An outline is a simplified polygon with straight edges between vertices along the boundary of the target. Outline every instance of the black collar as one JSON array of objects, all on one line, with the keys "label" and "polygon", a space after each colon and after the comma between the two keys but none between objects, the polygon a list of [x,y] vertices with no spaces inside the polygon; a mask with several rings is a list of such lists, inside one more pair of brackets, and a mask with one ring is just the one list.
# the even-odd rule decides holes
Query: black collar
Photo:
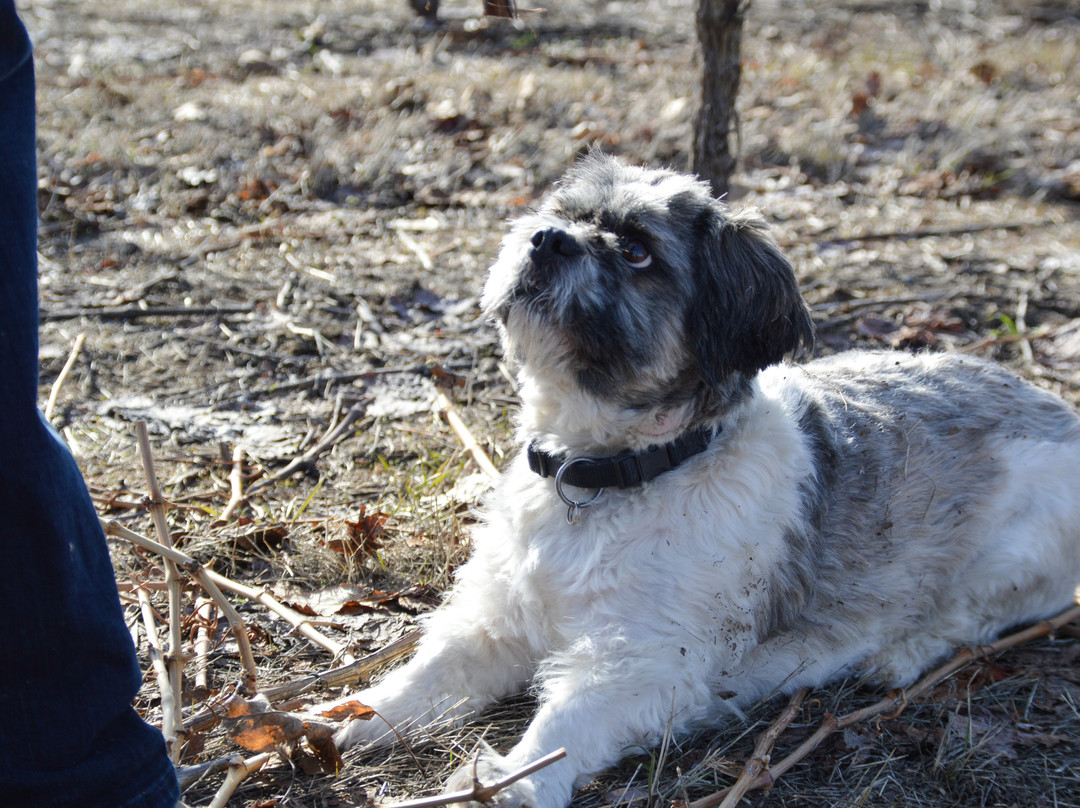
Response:
[{"label": "black collar", "polygon": [[607,458],[576,458],[569,461],[562,455],[553,455],[537,449],[531,444],[526,448],[530,469],[543,478],[561,475],[561,480],[572,486],[585,489],[628,488],[647,482],[676,467],[707,448],[719,427],[706,427],[687,432],[670,443],[653,446],[637,452],[628,451]]}]

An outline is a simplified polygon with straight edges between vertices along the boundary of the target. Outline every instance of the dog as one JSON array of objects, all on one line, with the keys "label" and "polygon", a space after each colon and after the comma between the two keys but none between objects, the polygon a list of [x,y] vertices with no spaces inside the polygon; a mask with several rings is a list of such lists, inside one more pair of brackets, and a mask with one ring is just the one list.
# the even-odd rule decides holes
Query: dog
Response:
[{"label": "dog", "polygon": [[577,784],[616,762],[628,748],[656,744],[669,729],[679,732],[732,715],[764,697],[856,673],[902,687],[956,646],[989,640],[1007,627],[1046,616],[1070,604],[1080,577],[1080,420],[1065,402],[992,364],[959,355],[851,352],[796,365],[788,361],[812,344],[813,324],[792,270],[757,212],[732,212],[697,179],[677,172],[632,167],[596,152],[584,158],[533,212],[512,224],[485,286],[481,305],[498,327],[506,352],[518,363],[522,406],[517,433],[522,449],[496,484],[446,602],[427,617],[423,637],[411,661],[353,697],[377,710],[377,719],[350,722],[334,736],[340,747],[423,738],[430,727],[474,716],[494,701],[532,686],[538,697],[538,710],[519,742],[504,757],[487,748],[449,780],[448,790],[470,787],[475,773],[486,785],[561,747],[568,756],[497,793],[493,802],[504,807],[564,808]]}]

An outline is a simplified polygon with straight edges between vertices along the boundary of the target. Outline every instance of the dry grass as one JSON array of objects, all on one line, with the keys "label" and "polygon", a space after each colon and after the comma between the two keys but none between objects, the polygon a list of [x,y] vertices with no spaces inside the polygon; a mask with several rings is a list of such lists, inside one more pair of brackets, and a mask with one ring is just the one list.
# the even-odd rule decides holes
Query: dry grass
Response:
[{"label": "dry grass", "polygon": [[[87,342],[58,400],[57,417],[106,513],[149,533],[146,514],[107,503],[139,500],[144,488],[132,433],[134,420],[148,420],[174,535],[184,550],[239,580],[272,586],[286,601],[310,603],[317,592],[338,608],[323,630],[362,653],[401,635],[465,557],[477,490],[461,484],[475,469],[450,428],[432,412],[433,385],[442,385],[496,463],[510,453],[514,395],[475,302],[507,218],[523,210],[592,141],[634,160],[685,167],[695,92],[691,2],[559,3],[523,24],[474,25],[472,6],[450,6],[443,30],[421,31],[403,3],[368,0],[221,0],[185,5],[158,0],[44,0],[23,6],[38,52],[42,221],[42,400],[80,332]],[[1080,390],[1074,321],[1080,320],[1080,112],[1080,26],[1064,2],[963,4],[805,3],[756,0],[748,24],[741,112],[742,161],[734,201],[763,207],[797,266],[820,327],[820,353],[866,344],[947,350],[1001,334],[1064,329],[1030,343],[1002,340],[980,350],[1076,401]],[[1080,768],[1080,645],[1064,637],[1040,642],[959,675],[898,718],[838,734],[755,805],[1078,805]],[[483,733],[496,747],[512,744],[533,705],[525,695],[415,751],[423,770],[403,752],[352,755],[343,774],[330,778],[279,765],[247,781],[233,804],[346,805],[430,792]],[[730,783],[758,733],[780,707],[772,701],[738,723],[672,742],[666,753],[635,751],[576,799],[590,808],[652,794],[658,803],[701,796]],[[254,494],[228,525],[214,524],[230,495],[221,443],[243,447],[249,475],[278,471],[354,405],[365,413],[352,430],[308,468]],[[265,685],[329,668],[330,659],[259,609],[244,605]],[[881,694],[855,681],[814,694],[776,751],[793,748],[823,715],[871,703]],[[142,304],[153,306],[241,305],[241,314],[105,319],[94,308]],[[225,688],[239,677],[235,649],[219,626],[210,687]],[[114,547],[118,582],[159,575],[152,559]],[[218,728],[193,757],[213,757],[235,749]],[[148,680],[138,704],[151,721],[160,715],[157,687]],[[192,804],[205,804],[216,782],[189,791]],[[74,320],[50,316],[73,307],[87,310]],[[360,602],[371,589],[388,596]]]}]

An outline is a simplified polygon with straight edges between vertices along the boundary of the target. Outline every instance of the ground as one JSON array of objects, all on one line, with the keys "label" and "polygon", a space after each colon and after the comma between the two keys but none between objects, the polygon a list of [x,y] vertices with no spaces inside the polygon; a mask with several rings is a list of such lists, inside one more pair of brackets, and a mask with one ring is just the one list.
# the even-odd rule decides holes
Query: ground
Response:
[{"label": "ground", "polygon": [[[444,2],[439,26],[420,25],[402,0],[37,0],[19,4],[37,47],[41,230],[42,401],[46,401],[79,334],[86,337],[50,413],[75,452],[103,514],[152,535],[133,423],[147,422],[175,541],[197,559],[322,618],[318,629],[361,655],[399,636],[438,596],[467,550],[468,528],[484,478],[438,410],[436,394],[443,391],[496,464],[511,452],[514,391],[491,328],[478,316],[477,297],[507,219],[526,209],[590,144],[643,163],[686,169],[695,98],[695,43],[691,0],[557,1],[511,22],[481,20],[479,0]],[[863,344],[914,350],[965,350],[998,360],[1075,402],[1080,393],[1080,15],[1067,0],[915,3],[754,0],[745,30],[739,167],[731,203],[761,207],[795,265],[818,324],[818,354]],[[1080,643],[1065,631],[962,672],[891,720],[861,724],[835,735],[754,805],[1080,805]],[[483,730],[499,746],[521,731],[529,704],[521,698],[417,754],[350,754],[340,777],[277,764],[244,784],[232,805],[341,806],[427,794]],[[657,795],[658,803],[703,797],[728,783],[762,725],[781,708],[776,702],[762,706],[747,723],[675,742],[664,755],[636,753],[576,798],[585,807]],[[253,604],[242,603],[265,687],[331,668],[331,657]],[[813,695],[777,748],[788,752],[823,719],[873,702],[881,693],[850,681]],[[263,486],[223,521],[233,447],[242,450],[245,490],[282,469],[347,416],[354,421],[295,472]],[[237,648],[217,625],[207,684],[188,683],[191,712],[238,680]],[[147,645],[130,594],[132,580],[161,579],[152,557],[113,542],[117,576],[148,671]],[[185,763],[229,754],[237,749],[219,727],[189,745]],[[157,683],[150,673],[137,704],[150,721],[161,720]],[[187,791],[190,804],[206,804],[221,778],[211,777]]]}]

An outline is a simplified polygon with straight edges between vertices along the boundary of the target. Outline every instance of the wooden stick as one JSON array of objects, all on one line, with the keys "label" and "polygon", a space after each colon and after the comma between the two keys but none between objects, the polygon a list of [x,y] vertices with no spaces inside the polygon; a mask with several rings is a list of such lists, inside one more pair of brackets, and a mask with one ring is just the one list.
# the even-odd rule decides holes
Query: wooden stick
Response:
[{"label": "wooden stick", "polygon": [[[414,648],[419,639],[421,632],[417,629],[382,648],[346,666],[303,677],[303,678],[267,688],[262,692],[272,703],[290,699],[307,692],[320,685],[331,687],[368,681],[376,670],[403,656]],[[209,709],[203,709],[187,719],[186,726],[192,731],[202,731],[211,727],[219,720],[219,714]]]},{"label": "wooden stick", "polygon": [[219,524],[224,524],[228,522],[233,512],[243,503],[246,498],[243,491],[243,450],[238,444],[233,449],[229,479],[231,488],[231,497],[225,508],[215,522]]},{"label": "wooden stick", "polygon": [[[316,630],[308,617],[280,602],[263,588],[249,586],[235,581],[201,565],[193,558],[173,548],[167,548],[122,526],[113,519],[102,522],[107,534],[130,541],[183,567],[202,584],[224,611],[228,602],[221,593],[225,590],[261,604],[289,623],[301,634],[315,644],[331,653],[335,659],[343,659],[347,665],[355,661],[343,646],[324,636]],[[214,591],[220,596],[221,600],[214,596]],[[240,616],[233,610],[238,622]],[[255,663],[252,658],[252,672]]]},{"label": "wooden stick", "polygon": [[257,668],[251,648],[245,625],[240,616],[205,569],[189,556],[171,547],[168,547],[132,531],[115,520],[99,519],[106,535],[120,538],[159,555],[175,564],[183,566],[193,578],[197,580],[203,588],[217,604],[228,621],[238,644],[241,661],[245,671],[245,687],[252,691],[256,690]]},{"label": "wooden stick", "polygon": [[376,670],[407,654],[416,646],[422,633],[420,629],[416,629],[372,653],[344,666],[309,676],[295,682],[268,688],[263,693],[272,700],[287,698],[305,692],[318,684],[330,687],[335,687],[368,681]]},{"label": "wooden stick", "polygon": [[271,484],[287,477],[299,469],[312,463],[325,451],[347,436],[347,430],[366,411],[366,403],[361,403],[353,406],[345,416],[340,423],[331,426],[320,440],[312,447],[295,458],[283,468],[250,486],[248,492],[249,496],[259,490]]},{"label": "wooden stick", "polygon": [[[176,704],[182,704],[182,672],[185,661],[182,648],[181,603],[181,581],[175,563],[166,557],[164,562],[166,583],[168,591],[169,648],[166,657],[170,675],[169,679]],[[135,423],[136,434],[149,490],[149,510],[161,545],[171,548],[172,542],[165,511],[164,502],[157,479],[145,420]],[[178,761],[185,732],[180,711],[175,711],[173,717],[176,723],[172,728],[174,740],[170,747],[170,755],[175,765]]]},{"label": "wooden stick", "polygon": [[950,298],[966,298],[970,295],[948,292],[932,292],[853,299],[815,304],[810,306],[811,311],[826,313],[848,313],[858,309],[880,307]]},{"label": "wooden stick", "polygon": [[73,367],[86,339],[86,333],[79,333],[74,342],[68,357],[60,372],[52,385],[44,412],[45,419],[51,422],[53,413],[60,389]]},{"label": "wooden stick", "polygon": [[789,243],[820,242],[830,244],[854,243],[879,240],[907,240],[930,237],[943,237],[972,234],[994,230],[1014,230],[1052,226],[1056,223],[1047,220],[1032,222],[1005,222],[928,228],[913,230],[880,231],[850,236],[840,237],[821,232],[797,237]]},{"label": "wooden stick", "polygon": [[195,660],[195,674],[194,678],[196,687],[209,690],[209,654],[212,647],[213,637],[212,629],[216,622],[213,600],[201,597],[196,600],[193,616],[197,619],[196,636],[194,644]]},{"label": "wooden stick", "polygon": [[447,396],[440,390],[437,394],[436,401],[438,411],[442,413],[476,463],[490,478],[495,479],[499,477],[499,471],[489,458],[458,414],[453,404]]},{"label": "wooden stick", "polygon": [[759,776],[769,771],[772,750],[777,740],[798,713],[799,709],[810,689],[804,687],[794,693],[791,697],[786,708],[768,729],[759,736],[750,759],[746,763],[742,772],[720,804],[720,808],[735,808]]},{"label": "wooden stick", "polygon": [[[897,689],[874,704],[838,718],[827,713],[817,730],[793,752],[772,767],[760,773],[747,790],[771,787],[779,778],[812,752],[833,732],[884,714],[891,710],[896,716],[912,701],[927,692],[954,673],[978,659],[988,659],[1010,648],[1053,633],[1068,624],[1080,618],[1080,605],[1074,605],[1056,616],[977,648],[965,648],[951,660],[926,675],[908,689]],[[691,803],[690,808],[709,808],[718,804],[732,791],[730,787]]]},{"label": "wooden stick", "polygon": [[239,583],[208,569],[204,569],[206,576],[224,590],[229,591],[261,604],[289,623],[301,634],[315,644],[331,653],[335,659],[342,659],[347,664],[355,661],[343,646],[324,636],[313,627],[312,622],[308,617],[278,601],[264,588],[258,588]]},{"label": "wooden stick", "polygon": [[413,238],[403,231],[398,230],[397,234],[402,243],[416,256],[423,269],[430,272],[434,267],[434,263],[429,253],[417,242]]},{"label": "wooden stick", "polygon": [[471,802],[489,803],[498,792],[512,784],[566,757],[566,750],[562,748],[548,754],[504,777],[489,786],[483,786],[476,778],[471,789],[393,804],[386,808],[435,808],[456,803]]},{"label": "wooden stick", "polygon": [[1025,288],[1020,294],[1017,306],[1015,324],[1018,335],[1022,338],[1018,344],[1025,362],[1030,365],[1034,363],[1034,355],[1029,338],[1029,331],[1026,320],[1029,301],[1029,297],[1028,292]]},{"label": "wooden stick", "polygon": [[146,317],[202,317],[227,314],[245,314],[253,311],[252,304],[227,304],[215,306],[202,306],[180,307],[167,306],[145,307],[137,305],[129,306],[119,306],[87,307],[71,309],[48,310],[44,309],[39,312],[39,318],[41,322],[89,317],[112,320],[131,320]]},{"label": "wooden stick", "polygon": [[157,632],[153,611],[148,592],[142,588],[138,588],[137,594],[149,646],[150,661],[155,672],[159,689],[162,714],[162,733],[170,749],[179,748],[181,740],[176,733],[176,726],[183,726],[182,719],[177,721],[177,714],[180,709],[173,690],[169,671]]},{"label": "wooden stick", "polygon": [[970,353],[990,346],[1020,342],[1030,344],[1033,340],[1051,337],[1073,324],[1067,323],[1059,326],[1041,328],[1029,332],[985,337],[952,350],[957,353]]},{"label": "wooden stick", "polygon": [[229,768],[225,779],[208,808],[224,808],[241,782],[250,774],[260,769],[269,759],[272,753],[267,752],[245,759],[240,755],[236,755],[229,759]]}]

